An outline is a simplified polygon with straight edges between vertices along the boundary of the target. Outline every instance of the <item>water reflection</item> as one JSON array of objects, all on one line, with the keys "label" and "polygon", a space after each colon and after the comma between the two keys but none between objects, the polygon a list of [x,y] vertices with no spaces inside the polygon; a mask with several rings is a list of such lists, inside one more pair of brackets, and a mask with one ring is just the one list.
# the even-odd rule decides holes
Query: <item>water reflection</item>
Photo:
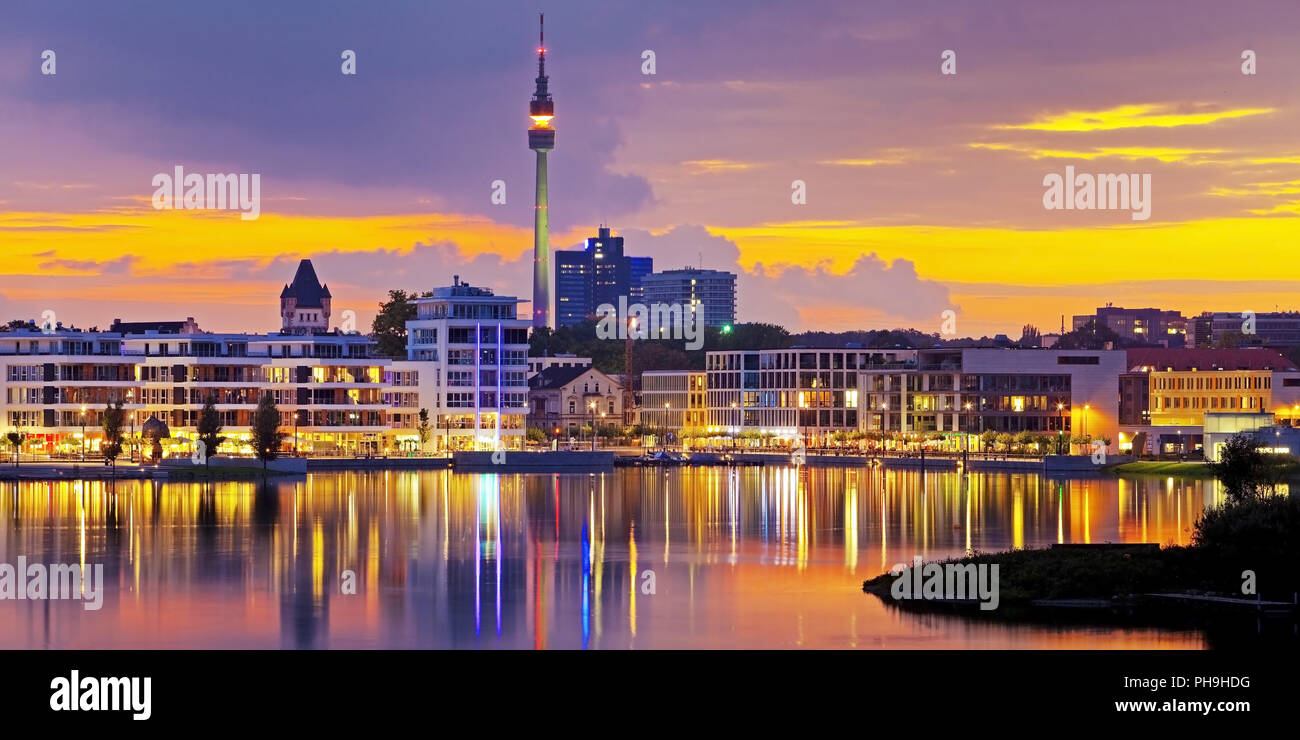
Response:
[{"label": "water reflection", "polygon": [[101,611],[85,611],[78,601],[0,601],[0,647],[69,648],[215,647],[300,648],[406,647],[550,648],[717,647],[1200,647],[1202,636],[1183,632],[998,625],[900,613],[859,592],[860,582],[916,555],[931,558],[1062,542],[1188,542],[1197,513],[1222,496],[1212,481],[1152,479],[1052,480],[1023,474],[973,474],[855,469],[712,468],[681,470],[627,469],[604,475],[456,475],[444,471],[316,474],[292,483],[7,482],[0,506],[0,561],[103,564],[107,589]]}]

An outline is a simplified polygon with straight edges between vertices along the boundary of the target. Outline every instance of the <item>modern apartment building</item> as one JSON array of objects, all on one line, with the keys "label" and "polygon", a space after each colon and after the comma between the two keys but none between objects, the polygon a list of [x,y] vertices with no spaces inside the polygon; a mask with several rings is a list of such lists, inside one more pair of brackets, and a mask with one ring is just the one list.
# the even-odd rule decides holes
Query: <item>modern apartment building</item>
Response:
[{"label": "modern apartment building", "polygon": [[716,351],[705,354],[707,425],[732,433],[751,430],[787,437],[801,436],[815,444],[836,431],[856,430],[859,426],[859,372],[870,368],[887,367],[904,368],[915,361],[916,350],[790,348],[754,351]]},{"label": "modern apartment building", "polygon": [[[468,285],[455,276],[453,285],[434,289],[432,296],[413,299],[417,318],[407,322],[408,346],[407,361],[392,363],[391,370],[417,390],[420,407],[429,409],[436,449],[519,449],[523,445],[528,404],[528,332],[531,321],[518,317],[517,306],[521,301],[513,296],[496,296],[490,289]],[[395,414],[408,415],[411,407],[395,406]],[[390,389],[390,395],[412,392]]]},{"label": "modern apartment building", "polygon": [[1125,369],[1125,352],[1119,351],[966,348],[917,350],[915,362],[905,367],[863,368],[857,380],[860,428],[865,431],[966,433],[1035,431],[1040,433],[1085,434],[1095,437],[1117,437],[1119,405],[1116,379]]},{"label": "modern apartment building", "polygon": [[686,428],[696,429],[708,427],[708,410],[706,400],[706,373],[694,371],[647,371],[641,374],[642,405],[639,411],[639,421],[642,425],[658,429],[668,429],[676,432]]},{"label": "modern apartment building", "polygon": [[[162,441],[166,455],[188,455],[193,449],[199,413],[210,396],[222,417],[227,442],[219,452],[252,454],[248,445],[250,420],[262,395],[270,391],[280,411],[285,450],[314,455],[390,454],[408,450],[521,448],[527,407],[527,344],[529,320],[517,318],[518,299],[461,283],[457,277],[453,286],[436,289],[431,297],[416,299],[416,318],[408,323],[408,360],[374,357],[372,341],[367,336],[301,325],[328,313],[324,300],[313,314],[294,289],[294,323],[279,334],[201,333],[194,322],[114,322],[117,328],[139,330],[98,332],[24,329],[0,332],[0,432],[16,431],[27,435],[26,453],[95,455],[102,439],[102,415],[108,403],[122,400],[127,417],[126,437],[132,438],[151,417],[166,424],[171,437]],[[301,265],[294,284],[302,288],[316,274]],[[429,428],[421,441],[419,410],[429,411]]]},{"label": "modern apartment building", "polygon": [[103,410],[109,402],[123,401],[129,425],[137,431],[151,416],[167,424],[172,437],[163,446],[169,454],[188,454],[193,447],[199,413],[208,397],[213,398],[226,426],[227,451],[251,453],[247,445],[252,414],[263,394],[270,391],[279,407],[286,448],[317,454],[346,454],[382,451],[388,426],[383,395],[385,359],[373,358],[368,337],[348,334],[285,335],[191,333],[41,332],[27,329],[0,333],[0,372],[5,384],[0,406],[4,427],[28,435],[27,452],[78,454],[84,446],[88,454],[98,451]]},{"label": "modern apartment building", "polygon": [[643,278],[641,282],[645,305],[663,304],[680,305],[700,312],[703,326],[718,328],[734,324],[736,319],[736,274],[729,272],[707,269],[688,268],[657,272]]}]

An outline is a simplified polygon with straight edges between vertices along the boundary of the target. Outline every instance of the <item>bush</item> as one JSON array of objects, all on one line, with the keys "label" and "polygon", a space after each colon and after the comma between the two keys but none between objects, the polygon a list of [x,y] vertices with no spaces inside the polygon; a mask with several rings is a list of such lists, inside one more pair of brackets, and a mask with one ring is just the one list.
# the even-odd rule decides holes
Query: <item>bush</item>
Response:
[{"label": "bush", "polygon": [[1197,521],[1193,537],[1194,546],[1205,550],[1205,562],[1215,583],[1219,588],[1240,593],[1243,570],[1255,571],[1257,588],[1262,597],[1290,601],[1293,593],[1300,590],[1300,573],[1296,567],[1300,562],[1300,495],[1271,495],[1230,500],[1223,505],[1206,510]]},{"label": "bush", "polygon": [[1236,435],[1229,439],[1221,449],[1218,462],[1209,463],[1210,469],[1222,484],[1228,497],[1233,500],[1253,499],[1267,491],[1274,491],[1284,475],[1288,460],[1262,452],[1263,443],[1258,438]]}]

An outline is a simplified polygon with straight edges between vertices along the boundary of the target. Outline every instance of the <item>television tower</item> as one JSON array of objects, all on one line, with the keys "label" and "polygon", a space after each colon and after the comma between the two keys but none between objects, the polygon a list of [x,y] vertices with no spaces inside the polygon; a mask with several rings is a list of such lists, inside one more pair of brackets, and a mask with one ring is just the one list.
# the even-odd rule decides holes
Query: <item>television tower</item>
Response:
[{"label": "television tower", "polygon": [[548,216],[547,153],[554,149],[555,131],[551,124],[553,116],[553,103],[548,90],[548,78],[545,72],[544,15],[540,15],[538,61],[538,73],[535,91],[529,105],[531,124],[528,132],[529,148],[536,152],[536,186],[534,240],[534,269],[532,302],[533,326],[555,329],[551,285],[551,256],[548,233],[549,221]]}]

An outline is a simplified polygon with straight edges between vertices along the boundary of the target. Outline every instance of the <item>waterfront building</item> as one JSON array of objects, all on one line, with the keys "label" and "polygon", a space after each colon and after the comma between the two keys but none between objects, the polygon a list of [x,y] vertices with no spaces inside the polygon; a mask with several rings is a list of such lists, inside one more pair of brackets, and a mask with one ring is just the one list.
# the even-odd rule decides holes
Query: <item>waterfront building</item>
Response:
[{"label": "waterfront building", "polygon": [[976,435],[989,430],[1014,434],[1022,431],[1116,439],[1118,431],[1119,402],[1116,382],[1125,369],[1125,352],[1109,350],[1077,350],[964,348],[916,350],[916,361],[909,366],[864,368],[857,382],[860,428],[866,432],[971,434]]},{"label": "waterfront building", "polygon": [[642,404],[639,410],[639,423],[650,428],[663,429],[679,432],[683,429],[700,429],[708,427],[708,412],[706,400],[706,372],[673,369],[672,371],[646,371],[641,374],[641,386]]},{"label": "waterfront building", "polygon": [[[283,332],[270,334],[200,332],[192,319],[182,322],[115,322],[114,327],[131,331],[15,330],[0,332],[0,432],[15,431],[28,436],[23,449],[30,454],[96,455],[101,445],[103,413],[108,402],[123,401],[129,436],[152,417],[168,425],[172,436],[164,444],[165,455],[189,455],[194,447],[199,413],[209,396],[215,401],[228,441],[217,454],[252,454],[248,444],[252,415],[264,393],[270,392],[280,411],[285,451],[319,456],[392,454],[420,450],[523,448],[527,408],[528,320],[517,317],[519,299],[462,283],[434,290],[430,297],[415,299],[416,318],[408,323],[408,357],[404,361],[378,357],[368,336],[319,328],[319,316],[329,316],[327,292],[305,260],[286,295],[294,309]],[[429,427],[421,440],[419,410],[429,411]],[[316,313],[304,309],[314,297]]]},{"label": "waterfront building", "polygon": [[[1207,413],[1250,414],[1268,413],[1291,419],[1299,411],[1300,373],[1293,362],[1274,351],[1263,349],[1178,349],[1136,348],[1127,351],[1127,372],[1120,376],[1122,450],[1130,449],[1134,440],[1139,441],[1140,453],[1179,454],[1194,452],[1202,448],[1204,418]],[[1276,382],[1293,382],[1275,397],[1273,389]]]},{"label": "waterfront building", "polygon": [[727,435],[753,431],[788,440],[800,435],[809,443],[819,443],[835,432],[855,430],[859,428],[859,371],[875,367],[905,367],[915,362],[916,350],[904,349],[791,348],[753,351],[710,351],[705,355],[707,425]]},{"label": "waterfront building", "polygon": [[123,401],[129,424],[138,431],[151,416],[169,425],[172,437],[164,443],[167,454],[191,454],[199,413],[208,397],[214,399],[229,439],[222,452],[252,454],[248,444],[251,418],[262,395],[270,391],[280,410],[286,452],[295,448],[314,455],[381,453],[387,425],[383,396],[385,359],[374,357],[370,338],[352,334],[292,334],[139,333],[57,331],[51,334],[26,329],[0,333],[0,375],[4,380],[4,393],[0,397],[0,413],[5,429],[27,434],[26,452],[73,455],[97,453],[101,439],[102,413],[109,402]]},{"label": "waterfront building", "polygon": [[[417,318],[407,322],[408,354],[406,361],[392,363],[391,372],[413,374],[401,376],[418,393],[419,407],[429,409],[437,449],[519,449],[523,445],[528,407],[527,353],[529,320],[517,317],[518,297],[496,296],[491,289],[468,285],[455,276],[453,285],[434,289],[432,296],[413,299]],[[392,422],[405,426],[411,406],[393,406],[392,414],[403,418]],[[392,389],[390,398],[402,399],[401,394],[412,392]],[[403,432],[409,444],[410,431]]]},{"label": "waterfront building", "polygon": [[623,412],[622,403],[622,389],[614,379],[592,367],[551,367],[545,369],[529,381],[529,405],[528,424],[555,433],[565,433],[575,437],[583,426],[621,425]]}]

